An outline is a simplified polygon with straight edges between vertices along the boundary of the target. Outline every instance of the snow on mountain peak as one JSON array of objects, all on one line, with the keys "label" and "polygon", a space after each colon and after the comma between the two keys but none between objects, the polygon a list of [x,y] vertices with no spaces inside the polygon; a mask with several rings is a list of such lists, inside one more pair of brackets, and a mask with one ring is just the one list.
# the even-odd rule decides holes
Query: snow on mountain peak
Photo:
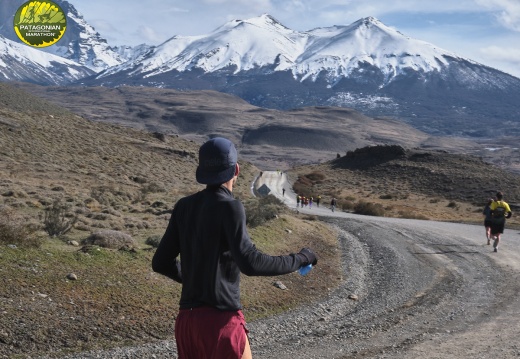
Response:
[{"label": "snow on mountain peak", "polygon": [[269,14],[264,14],[258,17],[245,20],[232,20],[207,35],[197,36],[176,36],[134,61],[114,67],[99,75],[102,77],[123,70],[130,70],[132,74],[142,73],[146,77],[152,76],[173,70],[185,71],[197,68],[207,73],[231,68],[235,73],[264,67],[270,71],[291,71],[296,79],[303,80],[310,78],[314,80],[322,73],[326,72],[329,83],[333,83],[366,65],[377,67],[383,72],[386,82],[409,69],[423,72],[438,71],[449,64],[445,56],[456,58],[458,56],[437,48],[431,44],[407,37],[373,17],[367,17],[359,20],[350,25],[319,28],[304,32],[300,32],[287,28]]},{"label": "snow on mountain peak", "polygon": [[448,62],[444,56],[457,57],[426,42],[409,38],[405,36],[398,31],[385,25],[374,17],[367,17],[357,21],[350,25],[315,29],[309,32],[313,37],[305,51],[300,57],[297,65],[293,72],[296,76],[300,76],[304,79],[310,77],[314,79],[325,69],[331,82],[344,77],[348,77],[353,71],[357,70],[362,66],[370,65],[378,68],[383,72],[386,82],[409,69],[422,72],[439,71],[442,66],[447,66]]},{"label": "snow on mountain peak", "polygon": [[280,68],[287,69],[292,65],[298,54],[302,52],[306,41],[304,35],[289,29],[282,25],[270,15],[265,14],[261,16],[246,20],[232,20],[207,35],[197,36],[175,36],[132,63],[126,63],[104,72],[101,76],[109,74],[138,65],[138,69],[132,73],[141,72],[149,76],[155,75],[172,70],[184,71],[199,68],[207,72],[211,72],[234,67],[236,72],[272,65],[278,63]]},{"label": "snow on mountain peak", "polygon": [[44,52],[25,45],[14,42],[0,35],[0,78],[13,81],[23,81],[40,82],[44,79],[47,83],[58,84],[74,81],[93,74],[93,71],[75,62],[56,55]]}]

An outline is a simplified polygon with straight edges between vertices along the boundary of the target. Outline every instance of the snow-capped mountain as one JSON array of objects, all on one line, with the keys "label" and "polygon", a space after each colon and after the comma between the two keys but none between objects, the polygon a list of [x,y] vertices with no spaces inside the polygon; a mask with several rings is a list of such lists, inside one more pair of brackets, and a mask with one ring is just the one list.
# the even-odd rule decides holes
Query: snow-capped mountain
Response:
[{"label": "snow-capped mountain", "polygon": [[55,55],[40,51],[28,46],[16,43],[7,39],[0,35],[0,81],[17,81],[37,83],[43,83],[55,85],[64,85],[94,74],[92,70],[79,64]]},{"label": "snow-capped mountain", "polygon": [[[39,49],[41,51],[47,52],[73,61],[89,68],[95,72],[99,72],[113,66],[119,65],[124,62],[135,58],[152,47],[144,44],[134,48],[126,46],[120,47],[110,47],[107,42],[83,17],[71,4],[64,0],[54,0],[67,15],[67,29],[62,39],[54,45]],[[15,33],[12,26],[14,15],[18,8],[27,0],[10,0],[0,2],[0,34],[15,42],[21,43]]]},{"label": "snow-capped mountain", "polygon": [[[74,61],[93,70],[95,75],[82,78],[74,83],[110,86],[133,85],[198,90],[212,89],[236,95],[254,105],[270,108],[286,109],[307,106],[329,106],[352,107],[368,115],[393,117],[403,120],[428,133],[479,136],[520,135],[520,79],[439,48],[432,44],[408,37],[372,17],[366,17],[346,26],[331,26],[300,32],[288,28],[268,14],[246,20],[233,20],[204,36],[174,36],[157,47],[148,46],[112,48],[66,0],[56,0],[67,13],[69,20],[66,35],[58,43],[46,49]],[[14,9],[24,0],[0,1],[0,34],[9,33],[2,18],[7,13],[14,14]],[[56,67],[58,79],[27,80],[43,84],[64,83],[59,74],[63,67]],[[25,77],[11,74],[4,68],[3,76],[7,79]],[[17,63],[11,68],[21,72],[24,68]]]},{"label": "snow-capped mountain", "polygon": [[235,73],[278,63],[280,69],[286,70],[293,64],[304,49],[308,38],[304,35],[286,28],[267,15],[245,21],[235,20],[228,23],[206,36],[175,36],[142,57],[107,70],[100,78],[121,71],[130,70],[132,75],[144,74],[148,77],[158,75],[172,70],[185,71],[197,68],[207,72],[213,72],[231,67]]},{"label": "snow-capped mountain", "polygon": [[269,15],[265,14],[252,19],[231,21],[204,36],[175,36],[133,60],[110,68],[82,82],[107,86],[138,85],[184,89],[212,89],[234,94],[258,106],[283,109],[317,105],[352,107],[372,116],[389,116],[402,119],[427,132],[485,136],[496,134],[496,130],[485,121],[508,121],[514,124],[506,130],[500,125],[500,131],[520,133],[520,110],[517,105],[520,94],[520,79],[462,57],[429,43],[408,37],[372,17],[363,18],[350,25],[319,28],[303,32],[294,31],[281,24]]},{"label": "snow-capped mountain", "polygon": [[370,65],[380,69],[384,77],[383,85],[399,74],[409,70],[424,72],[439,71],[448,64],[447,58],[457,58],[457,56],[428,43],[406,37],[372,17],[362,19],[348,26],[337,26],[326,28],[320,28],[305,32],[297,32],[282,25],[271,16],[265,14],[259,17],[247,20],[233,20],[206,36],[175,36],[142,57],[112,68],[101,74],[99,79],[128,69],[130,76],[142,75],[148,77],[159,75],[173,70],[181,72],[196,69],[209,73],[224,70],[231,70],[234,74],[260,68],[268,68],[273,71],[290,71],[295,79],[303,81],[310,77],[315,82],[320,75],[326,72],[326,79],[331,85],[343,78],[348,77],[362,66]]}]

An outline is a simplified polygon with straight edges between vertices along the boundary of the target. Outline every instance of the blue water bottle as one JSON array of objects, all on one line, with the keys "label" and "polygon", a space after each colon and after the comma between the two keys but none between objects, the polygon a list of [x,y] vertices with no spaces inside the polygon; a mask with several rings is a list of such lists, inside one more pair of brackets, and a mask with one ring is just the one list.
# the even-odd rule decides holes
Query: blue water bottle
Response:
[{"label": "blue water bottle", "polygon": [[300,275],[304,276],[310,272],[312,268],[312,264],[308,264],[310,265],[300,267],[298,271]]}]

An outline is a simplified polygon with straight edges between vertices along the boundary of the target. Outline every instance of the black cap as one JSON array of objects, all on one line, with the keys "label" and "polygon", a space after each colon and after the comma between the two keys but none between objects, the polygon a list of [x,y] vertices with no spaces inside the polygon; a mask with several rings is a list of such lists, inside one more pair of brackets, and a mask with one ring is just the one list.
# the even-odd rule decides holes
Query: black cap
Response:
[{"label": "black cap", "polygon": [[196,179],[198,183],[211,185],[220,184],[227,182],[234,177],[237,161],[237,152],[235,147],[231,141],[221,137],[215,137],[204,143],[199,150],[199,164],[196,171]]}]

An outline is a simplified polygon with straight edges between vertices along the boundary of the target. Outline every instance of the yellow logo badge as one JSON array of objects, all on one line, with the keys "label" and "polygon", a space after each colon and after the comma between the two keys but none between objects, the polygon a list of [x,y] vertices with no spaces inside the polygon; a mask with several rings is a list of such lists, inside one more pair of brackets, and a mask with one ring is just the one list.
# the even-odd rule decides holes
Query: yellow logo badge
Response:
[{"label": "yellow logo badge", "polygon": [[21,6],[17,11],[14,18],[14,29],[18,37],[26,44],[35,47],[46,47],[54,44],[60,40],[64,34],[66,29],[66,15],[58,5],[51,1],[28,1]]}]

